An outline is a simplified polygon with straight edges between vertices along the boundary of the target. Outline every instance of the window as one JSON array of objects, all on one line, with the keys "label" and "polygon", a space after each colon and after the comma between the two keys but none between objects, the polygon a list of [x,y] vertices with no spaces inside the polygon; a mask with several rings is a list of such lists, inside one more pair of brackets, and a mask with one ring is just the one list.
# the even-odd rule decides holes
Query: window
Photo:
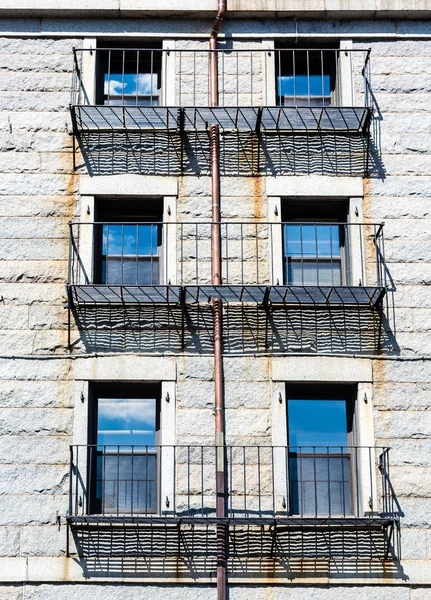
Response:
[{"label": "window", "polygon": [[303,48],[295,46],[295,48],[279,48],[277,54],[276,72],[277,90],[277,106],[327,106],[334,104],[336,83],[336,66],[337,50],[333,47],[323,46],[315,49]]},{"label": "window", "polygon": [[92,514],[108,514],[153,513],[157,512],[158,482],[158,456],[157,445],[160,426],[160,385],[116,384],[109,383],[96,386],[93,392],[89,437],[91,441],[89,461],[89,487],[91,494],[89,505]]},{"label": "window", "polygon": [[335,201],[325,202],[302,201],[297,203],[288,201],[282,204],[283,238],[283,276],[285,285],[312,286],[320,285],[325,286],[336,286],[345,285],[348,274],[346,270],[346,227],[342,222],[346,220],[346,207],[344,203]]},{"label": "window", "polygon": [[289,479],[290,511],[292,515],[352,516],[355,503],[352,498],[353,478],[352,460],[353,430],[354,405],[352,388],[344,386],[312,385],[307,386],[287,385],[287,410],[289,457],[288,467]]},{"label": "window", "polygon": [[114,200],[100,200],[97,204],[97,218],[95,248],[96,255],[94,263],[96,268],[96,278],[98,283],[114,285],[158,285],[161,281],[162,219],[162,200],[132,200],[116,199]]},{"label": "window", "polygon": [[98,66],[97,70],[98,76],[98,96],[97,103],[112,106],[124,105],[131,106],[157,106],[160,102],[161,72],[161,48],[151,43],[152,49],[120,48],[98,48]]}]

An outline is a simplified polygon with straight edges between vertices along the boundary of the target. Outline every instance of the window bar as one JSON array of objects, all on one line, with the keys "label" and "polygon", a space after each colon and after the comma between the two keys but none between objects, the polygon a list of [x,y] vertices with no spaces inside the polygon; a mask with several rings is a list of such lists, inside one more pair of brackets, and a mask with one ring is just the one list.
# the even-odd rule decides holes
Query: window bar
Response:
[{"label": "window bar", "polygon": [[230,516],[233,516],[233,475],[232,454],[232,446],[230,446],[229,449],[230,465],[229,463],[230,476],[229,480],[230,482],[230,486],[228,486],[229,499],[230,505]]},{"label": "window bar", "polygon": [[131,515],[133,516],[134,512],[133,508],[134,500],[134,445],[132,445],[131,448]]},{"label": "window bar", "polygon": [[342,477],[342,487],[341,485],[342,491],[342,497],[343,517],[347,516],[346,515],[345,496],[345,490],[344,485],[345,481],[344,476],[344,460],[343,447],[340,447],[341,451],[341,457]]},{"label": "window bar", "polygon": [[169,264],[169,232],[170,228],[169,227],[170,223],[164,223],[163,227],[165,234],[165,246],[163,254],[165,258],[165,263],[163,271],[164,271],[164,280],[161,282],[169,285],[170,281]]},{"label": "window bar", "polygon": [[188,444],[187,449],[187,496],[188,512],[189,517],[190,515],[190,447]]},{"label": "window bar", "polygon": [[110,103],[110,87],[111,69],[111,50],[109,50],[108,53],[108,84],[107,88],[108,96],[108,106]]},{"label": "window bar", "polygon": [[[333,235],[332,237],[333,230],[333,226],[329,224],[330,244],[330,257],[331,273],[331,277],[332,285],[334,285],[334,275],[333,254]],[[340,277],[341,275],[341,268],[340,270]]]},{"label": "window bar", "polygon": [[110,227],[109,224],[104,224],[106,225],[102,225],[102,233],[103,231],[103,227],[107,226],[106,227],[106,250],[105,269],[105,283],[108,284],[109,282],[108,272],[109,254],[109,231]]},{"label": "window bar", "polygon": [[286,503],[285,510],[290,513],[290,503],[289,482],[289,473],[288,452],[288,447],[284,446],[285,462],[285,483]]},{"label": "window bar", "polygon": [[195,227],[195,255],[196,253],[195,262],[195,274],[196,284],[198,285],[199,278],[198,273],[199,266],[198,249],[198,225],[196,222]]},{"label": "window bar", "polygon": [[300,516],[303,517],[304,515],[304,491],[303,480],[302,473],[303,475],[302,460],[302,447],[299,447],[300,469],[300,475],[299,479],[300,489],[300,498],[297,499],[301,502]]},{"label": "window bar", "polygon": [[241,284],[244,284],[244,238],[243,223],[240,224],[241,245]]},{"label": "window bar", "polygon": [[226,221],[225,226],[225,230],[226,240],[225,244],[226,256],[226,278],[225,283],[228,284],[229,282],[229,262],[228,243],[228,224]]},{"label": "window bar", "polygon": [[150,105],[153,106],[153,82],[154,62],[154,52],[152,49],[150,52]]},{"label": "window bar", "polygon": [[273,223],[269,223],[268,228],[269,226],[269,246],[271,265],[271,279],[270,283],[273,285],[275,284],[274,269],[274,246],[272,234],[273,234],[272,227],[273,229]]},{"label": "window bar", "polygon": [[154,224],[150,224],[150,281],[152,286],[154,283],[153,279],[154,249],[153,238],[154,228]]},{"label": "window bar", "polygon": [[145,471],[145,516],[147,516],[148,512],[148,484],[149,480],[148,473],[148,455],[149,457],[148,450],[148,445],[146,445],[145,448],[145,466],[146,464]]},{"label": "window bar", "polygon": [[78,516],[79,498],[79,447],[77,444],[76,449],[76,463],[75,470],[76,468],[75,483],[75,510],[74,514]]},{"label": "window bar", "polygon": [[122,104],[124,108],[124,96],[125,76],[125,50],[123,50],[122,53]]},{"label": "window bar", "polygon": [[316,458],[316,448],[317,447],[313,446],[313,464],[314,484],[314,490],[315,510],[315,517],[317,517],[318,513],[318,500],[317,479]]},{"label": "window bar", "polygon": [[124,224],[122,224],[121,227],[121,285],[123,285],[124,265]]},{"label": "window bar", "polygon": [[246,472],[246,450],[244,445],[243,447],[243,453],[242,451],[243,457],[243,485],[244,505],[244,516],[247,516],[247,493]]},{"label": "window bar", "polygon": [[193,105],[196,106],[196,52],[194,52],[193,55]]},{"label": "window bar", "polygon": [[136,224],[136,284],[138,285],[140,280],[139,275],[139,226],[140,225]]},{"label": "window bar", "polygon": [[[74,468],[73,461],[74,457],[72,444],[69,449],[70,458],[69,473],[69,490],[68,507],[68,511],[70,517],[73,513],[73,484]],[[77,478],[77,469],[74,477]],[[91,475],[89,479],[91,483]]]},{"label": "window bar", "polygon": [[138,103],[139,89],[139,56],[140,52],[141,51],[137,50],[136,73],[136,106],[138,106],[139,102]]},{"label": "window bar", "polygon": [[102,488],[103,492],[102,497],[102,515],[105,515],[106,499],[106,449],[106,445],[104,445],[103,448],[102,461],[103,459],[103,483]]},{"label": "window bar", "polygon": [[[314,228],[316,249],[316,266],[317,284],[319,287],[320,283],[319,262],[318,238],[318,225],[314,224]],[[332,264],[332,256],[331,258],[331,266]],[[331,225],[330,228],[331,230]]]},{"label": "window bar", "polygon": [[324,67],[323,50],[320,51],[321,57],[321,76],[322,96],[322,107],[326,106],[325,105],[325,97],[324,78]]},{"label": "window bar", "polygon": [[277,98],[277,102],[278,106],[282,106],[283,105],[282,94],[282,85],[281,58],[281,50],[277,50],[278,66],[278,81]]},{"label": "window bar", "polygon": [[258,511],[259,517],[261,514],[261,469],[260,450],[260,446],[257,446],[257,451],[258,479]]},{"label": "window bar", "polygon": [[121,446],[117,445],[117,469],[116,484],[117,488],[116,507],[116,511],[117,517],[119,514],[119,507],[120,487],[120,447]]},{"label": "window bar", "polygon": [[353,450],[355,455],[355,472],[356,494],[356,516],[359,517],[360,515],[359,492],[359,478],[358,457],[358,446],[351,450]]},{"label": "window bar", "polygon": [[236,90],[237,108],[239,105],[239,53],[237,50],[236,55]]},{"label": "window bar", "polygon": [[183,242],[184,238],[183,231],[183,223],[181,223],[180,232],[181,237],[180,244],[180,255],[181,253],[180,260],[180,280],[181,278],[180,284],[183,285],[183,273],[184,269],[183,250]]},{"label": "window bar", "polygon": [[256,247],[256,284],[259,285],[259,249],[258,230],[258,224],[255,224]]},{"label": "window bar", "polygon": [[205,447],[201,446],[201,512],[202,518],[204,515],[204,448]]},{"label": "window bar", "polygon": [[221,105],[224,106],[225,106],[225,52],[221,52],[222,60],[222,101]]},{"label": "window bar", "polygon": [[296,95],[296,57],[295,50],[293,50],[293,58],[292,56],[293,64],[293,73],[294,93],[294,104],[295,108],[297,106]]},{"label": "window bar", "polygon": [[173,446],[173,512],[175,516],[176,514],[176,446]]},{"label": "window bar", "polygon": [[253,99],[253,50],[251,50],[250,53],[250,69],[251,79],[250,84],[251,88],[250,95],[251,96],[250,99],[251,106],[254,106]]},{"label": "window bar", "polygon": [[379,258],[380,269],[382,273],[382,276],[380,281],[380,285],[384,285],[384,287],[387,287],[387,272],[386,272],[384,259],[385,255],[385,241],[383,228],[382,228],[380,233],[381,239],[381,249],[380,253]]},{"label": "window bar", "polygon": [[372,474],[373,467],[372,460],[371,447],[369,447],[368,450],[369,469],[370,485],[370,505],[371,513],[375,512],[374,511],[374,504],[373,483],[373,472]]},{"label": "window bar", "polygon": [[303,242],[303,238],[302,223],[299,225],[300,229],[300,246],[301,266],[301,277],[302,285],[304,285],[304,257]]},{"label": "window bar", "polygon": [[331,505],[331,491],[330,486],[331,482],[330,469],[330,452],[329,454],[330,447],[327,447],[327,464],[328,484],[328,515],[330,519],[331,517],[332,508]]},{"label": "window bar", "polygon": [[[162,515],[162,489],[163,459],[163,453],[164,447],[160,446],[155,446],[155,472],[154,476],[155,496],[155,511]],[[157,466],[157,461],[159,463]]]},{"label": "window bar", "polygon": [[307,64],[307,83],[308,99],[308,103],[310,107],[311,105],[311,96],[310,79],[310,75],[309,56],[309,50],[306,50]]},{"label": "window bar", "polygon": [[[349,67],[350,71],[349,75],[350,77],[351,95],[352,105],[355,105],[354,92],[354,81],[353,60],[353,54],[350,50],[348,54],[349,58]],[[365,106],[368,106],[368,103],[366,103]]]},{"label": "window bar", "polygon": [[272,446],[270,447],[271,457],[271,472],[272,478],[271,476],[272,486],[272,506],[273,514],[275,517],[276,513],[276,500],[275,483],[275,479],[274,458],[274,447]]},{"label": "window bar", "polygon": [[[182,106],[182,78],[183,74],[182,69],[182,51],[180,51],[179,54],[179,65],[178,86],[178,100],[179,106]],[[167,86],[166,84],[165,86],[165,104],[167,104],[166,95]],[[165,83],[167,84],[167,68],[166,70],[165,79]],[[177,54],[176,52],[175,55]]]}]

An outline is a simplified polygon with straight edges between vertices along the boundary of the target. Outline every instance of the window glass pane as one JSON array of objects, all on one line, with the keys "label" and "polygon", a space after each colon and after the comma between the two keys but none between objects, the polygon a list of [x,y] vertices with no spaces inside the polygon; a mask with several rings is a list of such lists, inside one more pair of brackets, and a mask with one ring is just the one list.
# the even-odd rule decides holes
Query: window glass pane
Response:
[{"label": "window glass pane", "polygon": [[111,100],[115,100],[115,97],[126,95],[141,96],[146,96],[157,95],[157,83],[158,77],[156,73],[140,73],[136,74],[128,73],[123,74],[120,72],[116,73],[105,73],[104,78],[104,92],[105,96],[109,96]]},{"label": "window glass pane", "polygon": [[156,442],[156,399],[99,398],[98,403],[97,445],[136,445],[141,444],[153,446]]},{"label": "window glass pane", "polygon": [[322,400],[288,399],[289,446],[346,446],[348,441],[347,434],[347,424],[346,401],[326,399]]},{"label": "window glass pane", "polygon": [[293,285],[341,285],[341,257],[340,226],[327,224],[304,224],[289,223],[284,225],[284,241],[283,239],[285,271],[284,275],[286,284]]},{"label": "window glass pane", "polygon": [[111,284],[136,285],[157,285],[159,281],[159,248],[161,240],[160,225],[154,224],[127,224],[121,225],[103,224],[102,232],[101,282]]}]

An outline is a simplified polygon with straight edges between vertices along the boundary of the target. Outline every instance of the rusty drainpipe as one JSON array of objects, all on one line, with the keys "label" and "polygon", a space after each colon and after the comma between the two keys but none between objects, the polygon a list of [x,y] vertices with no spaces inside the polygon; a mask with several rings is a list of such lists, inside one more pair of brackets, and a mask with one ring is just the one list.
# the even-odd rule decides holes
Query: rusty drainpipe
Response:
[{"label": "rusty drainpipe", "polygon": [[[213,307],[214,329],[214,370],[215,392],[215,434],[216,456],[216,501],[217,517],[221,518],[225,517],[225,446],[223,384],[222,340],[223,335],[222,324],[222,303],[220,298],[215,298],[212,303]],[[210,127],[211,178],[212,200],[212,285],[221,285],[221,280],[220,188],[220,176],[219,159],[220,151],[219,126],[213,123]],[[216,50],[218,34],[220,30],[226,8],[226,0],[218,0],[218,10],[210,37],[209,45],[210,53],[210,105],[214,107],[218,106],[218,59]],[[217,600],[226,600],[227,596],[226,587],[226,556],[227,526],[217,524]]]}]

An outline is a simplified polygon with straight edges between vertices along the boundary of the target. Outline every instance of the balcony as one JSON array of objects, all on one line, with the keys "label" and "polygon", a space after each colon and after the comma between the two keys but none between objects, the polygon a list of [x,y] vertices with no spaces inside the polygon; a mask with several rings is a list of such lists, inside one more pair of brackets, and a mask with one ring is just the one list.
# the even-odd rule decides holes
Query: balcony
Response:
[{"label": "balcony", "polygon": [[[272,305],[289,305],[315,307],[345,306],[379,308],[386,291],[386,277],[384,254],[383,224],[313,223],[226,222],[213,224],[207,222],[147,223],[70,223],[69,267],[67,287],[70,307],[114,305],[166,304],[182,306],[209,302],[214,298],[221,298],[225,303],[237,304],[254,303],[268,308]],[[222,269],[220,285],[212,285],[211,256],[211,235],[214,228],[220,228]]]},{"label": "balcony", "polygon": [[[111,556],[129,552],[130,556],[181,553],[179,531],[196,527],[199,532],[204,528],[210,539],[205,546],[207,553],[216,552],[211,543],[213,527],[221,524],[231,528],[230,544],[239,543],[243,531],[257,526],[259,535],[271,541],[277,536],[277,552],[285,552],[288,547],[297,554],[300,548],[310,556],[323,552],[309,540],[323,536],[332,557],[341,554],[359,557],[364,539],[373,540],[372,551],[388,559],[395,527],[398,521],[397,503],[389,480],[389,448],[366,447],[228,446],[222,450],[213,446],[71,446],[68,523],[85,552],[94,555],[100,550],[89,542],[89,532],[93,531],[99,543],[107,534],[117,551],[105,548]],[[220,470],[221,456],[225,475],[224,515],[217,514],[216,469]],[[324,536],[331,532],[345,540],[341,546]],[[136,547],[133,536],[140,537]],[[152,527],[155,533],[145,536]]]},{"label": "balcony", "polygon": [[[231,169],[232,144],[243,159],[236,172],[247,175],[267,172],[269,158],[279,172],[291,172],[293,159],[296,169],[304,167],[298,152],[329,154],[323,169],[329,174],[333,169],[338,174],[361,174],[367,169],[368,139],[373,104],[370,80],[370,52],[361,50],[319,49],[217,49],[219,106],[210,106],[210,51],[200,49],[164,49],[98,48],[74,50],[74,69],[71,96],[71,112],[73,132],[80,145],[89,170],[112,169],[111,146],[119,145],[115,153],[116,161],[120,163],[126,148],[132,146],[131,158],[118,170],[133,169],[137,172],[172,173],[207,172],[209,144],[207,134],[211,125],[217,125],[226,142],[221,148],[221,162],[226,157],[225,170]],[[283,139],[283,160],[280,156],[280,135]],[[164,158],[154,156],[154,146]],[[321,160],[312,170],[322,168]],[[258,141],[259,152],[252,146]],[[150,141],[153,151],[146,147]]]}]

